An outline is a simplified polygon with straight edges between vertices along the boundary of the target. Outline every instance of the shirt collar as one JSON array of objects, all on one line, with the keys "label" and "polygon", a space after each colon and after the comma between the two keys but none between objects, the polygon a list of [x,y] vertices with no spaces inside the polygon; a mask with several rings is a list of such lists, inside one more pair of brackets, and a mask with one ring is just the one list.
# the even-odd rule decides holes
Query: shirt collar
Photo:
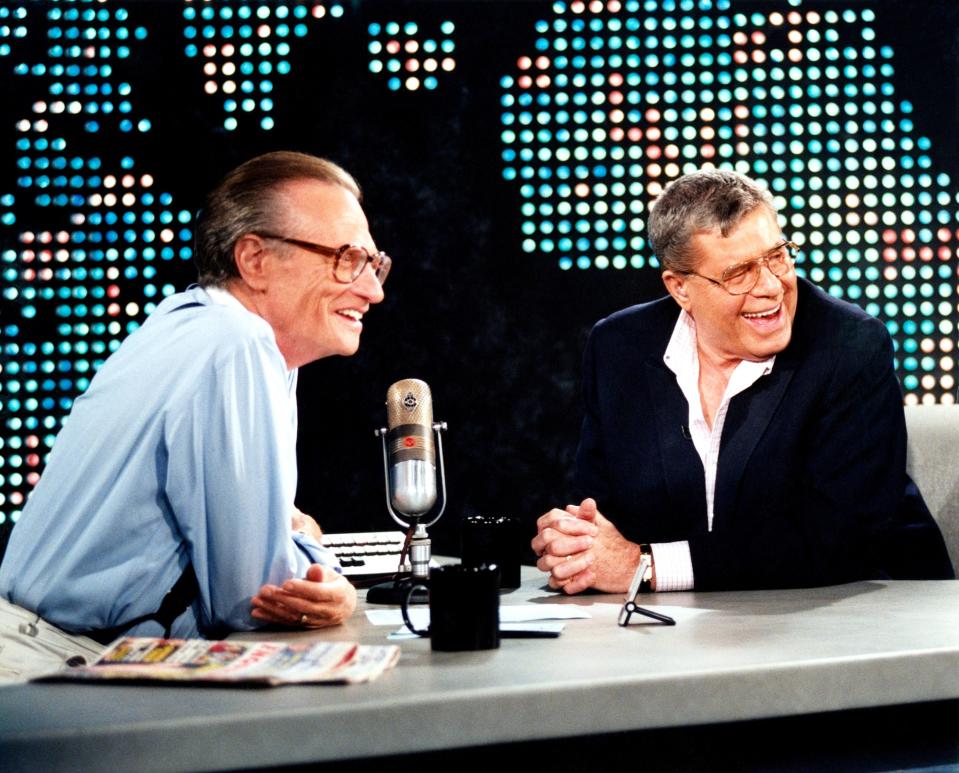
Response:
[{"label": "shirt collar", "polygon": [[[695,320],[682,308],[663,356],[663,360],[667,367],[681,380],[692,378],[698,382],[699,366]],[[776,358],[775,354],[768,358],[760,361],[742,360],[736,368],[753,381],[764,375],[771,373]]]},{"label": "shirt collar", "polygon": [[214,304],[222,306],[230,306],[246,310],[242,303],[225,288],[214,286],[208,286],[203,288]]},{"label": "shirt collar", "polygon": [[[246,308],[234,295],[224,288],[215,286],[209,286],[200,288],[209,297],[213,304],[225,307],[231,307],[242,310],[247,313],[257,317],[270,330],[270,334],[275,338],[275,333],[272,328],[266,321]],[[293,368],[287,370],[290,380],[290,386],[291,394],[295,394],[298,368]]]}]

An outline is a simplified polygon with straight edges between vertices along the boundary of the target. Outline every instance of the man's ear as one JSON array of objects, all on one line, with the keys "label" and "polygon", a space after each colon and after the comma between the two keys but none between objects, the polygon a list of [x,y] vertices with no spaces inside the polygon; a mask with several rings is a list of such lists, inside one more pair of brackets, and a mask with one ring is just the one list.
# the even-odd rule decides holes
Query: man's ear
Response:
[{"label": "man's ear", "polygon": [[677,303],[685,310],[689,311],[689,298],[687,292],[687,285],[689,277],[686,275],[667,270],[662,273],[662,279],[667,290]]},{"label": "man's ear", "polygon": [[243,282],[254,290],[262,290],[266,285],[267,262],[270,254],[266,249],[261,237],[254,234],[246,234],[239,239],[234,246],[233,255],[238,272]]}]

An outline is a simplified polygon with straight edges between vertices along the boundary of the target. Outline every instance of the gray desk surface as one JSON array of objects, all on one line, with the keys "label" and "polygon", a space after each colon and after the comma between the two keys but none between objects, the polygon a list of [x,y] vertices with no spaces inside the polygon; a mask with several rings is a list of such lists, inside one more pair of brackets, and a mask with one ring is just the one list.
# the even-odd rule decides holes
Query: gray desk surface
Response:
[{"label": "gray desk surface", "polygon": [[[476,653],[432,653],[426,640],[403,641],[401,663],[374,683],[354,686],[296,686],[265,689],[39,684],[0,688],[0,758],[3,769],[217,769],[289,764],[628,730],[720,722],[959,698],[959,582],[869,582],[809,590],[724,593],[681,593],[650,597],[650,602],[703,610],[673,627],[639,623],[622,630],[615,623],[620,597],[599,595],[565,598],[543,591],[540,573],[524,568],[524,587],[503,597],[503,603],[577,604],[591,612],[592,619],[569,621],[560,639],[506,639],[499,650]],[[383,643],[388,629],[369,626],[361,609],[345,626],[327,631],[286,635]]]}]

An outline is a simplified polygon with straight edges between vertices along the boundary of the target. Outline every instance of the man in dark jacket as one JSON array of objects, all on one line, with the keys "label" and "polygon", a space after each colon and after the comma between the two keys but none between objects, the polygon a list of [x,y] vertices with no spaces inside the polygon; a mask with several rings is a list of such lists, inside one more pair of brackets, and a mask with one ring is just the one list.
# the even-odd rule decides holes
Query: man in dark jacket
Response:
[{"label": "man in dark jacket", "polygon": [[883,324],[855,306],[830,297],[794,272],[795,244],[782,235],[769,193],[737,173],[711,170],[686,175],[668,186],[649,214],[649,231],[669,297],[620,311],[595,325],[585,350],[583,382],[586,412],[576,462],[576,482],[584,501],[542,515],[532,546],[551,585],[571,594],[590,588],[611,592],[626,591],[644,552],[650,557],[644,590],[764,588],[821,585],[873,578],[944,578],[954,576],[940,532],[905,469],[906,435],[900,387],[893,369],[893,344]]}]

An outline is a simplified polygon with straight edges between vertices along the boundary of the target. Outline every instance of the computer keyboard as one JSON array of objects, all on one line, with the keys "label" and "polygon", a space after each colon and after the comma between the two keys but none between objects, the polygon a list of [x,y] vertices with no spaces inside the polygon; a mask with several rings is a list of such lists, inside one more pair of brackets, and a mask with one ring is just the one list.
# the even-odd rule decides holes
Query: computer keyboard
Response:
[{"label": "computer keyboard", "polygon": [[[323,545],[332,549],[340,561],[345,576],[355,577],[386,575],[392,575],[398,572],[400,555],[405,536],[403,532],[397,530],[372,532],[323,534]],[[408,560],[400,571],[409,572],[410,568]]]}]

